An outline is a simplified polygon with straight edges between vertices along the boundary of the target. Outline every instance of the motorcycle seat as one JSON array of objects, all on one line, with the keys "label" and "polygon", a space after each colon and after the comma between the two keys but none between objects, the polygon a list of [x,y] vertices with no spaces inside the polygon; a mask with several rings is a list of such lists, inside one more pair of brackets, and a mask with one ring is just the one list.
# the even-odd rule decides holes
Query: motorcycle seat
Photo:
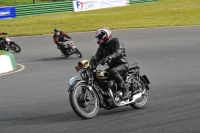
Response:
[{"label": "motorcycle seat", "polygon": [[139,64],[138,63],[134,63],[134,64],[129,65],[129,68],[128,73],[132,73],[135,72],[136,69],[139,69]]},{"label": "motorcycle seat", "polygon": [[134,63],[134,64],[129,65],[129,70],[134,70],[132,69],[136,70],[134,69],[139,69],[139,64],[138,63]]}]

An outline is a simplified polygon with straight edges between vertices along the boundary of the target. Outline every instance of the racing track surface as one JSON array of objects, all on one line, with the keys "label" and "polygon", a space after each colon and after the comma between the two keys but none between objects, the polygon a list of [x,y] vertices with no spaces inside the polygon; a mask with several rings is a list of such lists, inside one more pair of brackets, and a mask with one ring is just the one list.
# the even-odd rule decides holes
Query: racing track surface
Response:
[{"label": "racing track surface", "polygon": [[[113,36],[119,37],[126,47],[127,57],[130,63],[139,63],[141,68],[141,73],[147,75],[151,83],[150,85],[149,100],[146,108],[138,110],[127,106],[107,111],[108,110],[101,109],[97,117],[93,119],[85,120],[78,117],[73,111],[69,103],[68,80],[73,76],[77,75],[74,67],[79,59],[74,55],[68,58],[62,57],[53,42],[51,35],[11,38],[20,45],[22,49],[21,53],[14,54],[17,63],[22,64],[26,67],[23,71],[5,76],[0,76],[0,133],[123,133],[200,133],[200,26],[194,27],[177,27],[159,28],[141,29],[121,30],[113,31]],[[69,33],[76,45],[83,55],[82,59],[86,59],[94,55],[98,46],[95,42],[93,31],[88,33]]]}]

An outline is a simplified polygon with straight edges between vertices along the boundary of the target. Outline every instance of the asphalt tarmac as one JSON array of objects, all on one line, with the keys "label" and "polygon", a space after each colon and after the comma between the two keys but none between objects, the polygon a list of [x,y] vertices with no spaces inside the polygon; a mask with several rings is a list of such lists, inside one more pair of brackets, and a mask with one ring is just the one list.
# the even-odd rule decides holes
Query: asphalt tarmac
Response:
[{"label": "asphalt tarmac", "polygon": [[69,33],[77,47],[83,55],[81,59],[74,55],[68,58],[62,57],[60,52],[54,43],[51,35],[47,35],[23,37],[13,37],[11,39],[18,43],[22,50],[20,53],[13,53],[17,63],[26,67],[20,72],[0,76],[0,133],[200,133],[200,51],[200,26],[192,27],[177,27],[157,28],[141,29],[119,30],[112,31],[113,37],[117,37],[124,43],[129,63],[139,63],[141,70],[141,74],[146,74],[150,81],[149,100],[146,107],[142,109],[134,109],[129,106],[108,110],[101,109],[98,115],[94,119],[84,120],[78,117],[73,111],[69,103],[68,80],[73,76],[79,75],[74,68],[78,61],[89,58],[94,55],[98,46],[95,41],[94,36],[95,32],[81,33]]}]

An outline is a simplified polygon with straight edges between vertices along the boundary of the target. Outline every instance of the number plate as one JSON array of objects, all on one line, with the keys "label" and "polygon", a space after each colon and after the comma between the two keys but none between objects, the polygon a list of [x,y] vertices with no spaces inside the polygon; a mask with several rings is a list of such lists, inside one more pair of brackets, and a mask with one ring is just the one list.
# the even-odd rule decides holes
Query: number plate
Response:
[{"label": "number plate", "polygon": [[72,86],[75,82],[77,79],[78,81],[78,77],[76,76],[74,77],[73,77],[69,80],[68,84],[70,85],[68,86]]}]

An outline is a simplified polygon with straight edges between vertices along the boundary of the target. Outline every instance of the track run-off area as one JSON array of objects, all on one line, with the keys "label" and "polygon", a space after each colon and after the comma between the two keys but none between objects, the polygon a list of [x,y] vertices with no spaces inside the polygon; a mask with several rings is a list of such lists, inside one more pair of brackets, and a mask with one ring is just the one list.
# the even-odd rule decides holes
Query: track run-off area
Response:
[{"label": "track run-off area", "polygon": [[95,41],[95,32],[79,33],[69,33],[77,47],[84,56],[79,59],[75,54],[67,58],[62,56],[53,41],[53,31],[51,35],[14,37],[10,38],[20,45],[22,51],[19,53],[13,53],[15,57],[16,62],[24,66],[24,70],[14,73],[0,76],[0,133],[199,133],[200,131],[200,26],[194,26],[192,27],[177,27],[157,28],[118,30],[112,30],[113,36],[119,38],[124,44],[126,51],[129,64],[137,62],[140,66],[141,74],[146,74],[150,81],[149,100],[146,107],[142,109],[134,109],[129,106],[108,110],[101,109],[98,115],[92,119],[84,120],[78,117],[73,111],[70,105],[68,89],[68,80],[73,76],[78,75],[74,67],[78,61],[89,58],[95,54],[98,47]]}]

